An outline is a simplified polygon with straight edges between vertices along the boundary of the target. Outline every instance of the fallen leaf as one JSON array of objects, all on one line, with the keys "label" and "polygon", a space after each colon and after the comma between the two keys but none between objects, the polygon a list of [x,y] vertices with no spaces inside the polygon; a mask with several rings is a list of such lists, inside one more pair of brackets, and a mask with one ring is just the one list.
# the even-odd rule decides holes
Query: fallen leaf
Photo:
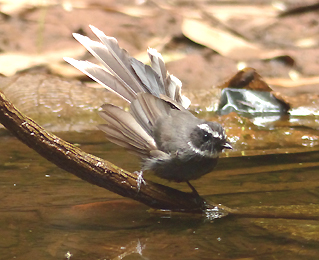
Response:
[{"label": "fallen leaf", "polygon": [[60,2],[56,0],[49,1],[37,0],[27,1],[29,0],[14,0],[16,1],[8,0],[2,0],[1,2],[0,11],[6,14],[11,15],[21,12],[22,10],[34,7],[45,7],[59,4]]},{"label": "fallen leaf", "polygon": [[253,17],[257,17],[261,16],[266,17],[276,17],[279,13],[279,11],[272,6],[270,5],[240,5],[240,7],[237,5],[230,4],[226,5],[211,5],[207,7],[206,7],[205,11],[210,13],[215,16],[222,17],[232,17],[237,16],[244,17],[242,16],[248,17],[246,16]]},{"label": "fallen leaf", "polygon": [[317,76],[318,77],[300,78],[296,79],[296,80],[281,78],[265,78],[265,80],[268,84],[273,85],[290,88],[303,86],[306,85],[310,85],[319,84],[319,77]]},{"label": "fallen leaf", "polygon": [[271,92],[272,90],[268,85],[256,71],[255,69],[247,67],[242,70],[238,71],[232,78],[220,86],[218,87],[222,89],[225,88],[240,88],[252,90],[257,90],[262,91]]},{"label": "fallen leaf", "polygon": [[256,44],[250,43],[239,37],[234,35],[229,32],[215,28],[204,22],[198,20],[185,18],[182,25],[182,31],[185,36],[191,40],[214,50],[224,56],[237,60],[264,59],[269,59],[280,56],[287,56],[286,52],[282,50],[271,49],[267,49],[263,47]]},{"label": "fallen leaf", "polygon": [[5,66],[1,66],[0,73],[6,76],[12,76],[18,71],[24,70],[38,65],[44,65],[53,66],[57,63],[63,62],[63,57],[74,57],[82,55],[86,51],[80,47],[79,48],[67,49],[58,51],[56,50],[36,55],[35,53],[31,55],[23,53],[5,53],[0,55],[0,64],[5,64]]}]

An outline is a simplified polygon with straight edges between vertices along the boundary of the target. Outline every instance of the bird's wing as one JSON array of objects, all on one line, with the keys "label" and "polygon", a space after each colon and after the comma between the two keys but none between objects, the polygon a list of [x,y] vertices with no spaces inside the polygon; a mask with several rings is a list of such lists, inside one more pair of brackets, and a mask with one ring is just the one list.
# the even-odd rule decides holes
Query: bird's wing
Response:
[{"label": "bird's wing", "polygon": [[98,128],[105,132],[109,140],[128,149],[133,151],[141,156],[149,155],[149,151],[157,149],[156,144],[154,140],[143,128],[135,119],[130,113],[124,111],[120,108],[110,104],[106,104],[102,106],[103,111],[99,112],[101,117],[106,120],[107,124],[98,126],[100,127]]}]

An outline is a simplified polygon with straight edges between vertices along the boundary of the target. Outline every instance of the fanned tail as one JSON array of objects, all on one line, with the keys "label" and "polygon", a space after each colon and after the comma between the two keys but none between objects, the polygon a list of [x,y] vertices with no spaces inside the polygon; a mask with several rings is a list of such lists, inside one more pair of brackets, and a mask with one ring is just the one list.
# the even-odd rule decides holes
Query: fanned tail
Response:
[{"label": "fanned tail", "polygon": [[98,127],[105,132],[109,140],[132,151],[140,156],[149,156],[151,152],[157,150],[156,144],[152,136],[152,128],[158,118],[164,115],[169,115],[171,109],[178,109],[182,110],[188,107],[190,103],[188,99],[181,95],[181,82],[172,75],[167,72],[162,56],[154,49],[149,48],[148,53],[152,66],[146,65],[132,57],[123,49],[119,47],[117,40],[115,38],[106,36],[104,33],[93,26],[89,26],[101,42],[94,41],[85,36],[78,34],[73,34],[74,38],[82,44],[105,68],[87,61],[79,61],[69,58],[63,58],[69,63],[109,90],[114,92],[131,104],[131,109],[130,113],[124,111],[117,107],[107,104],[102,106],[103,110],[99,114],[106,120],[107,124]]}]

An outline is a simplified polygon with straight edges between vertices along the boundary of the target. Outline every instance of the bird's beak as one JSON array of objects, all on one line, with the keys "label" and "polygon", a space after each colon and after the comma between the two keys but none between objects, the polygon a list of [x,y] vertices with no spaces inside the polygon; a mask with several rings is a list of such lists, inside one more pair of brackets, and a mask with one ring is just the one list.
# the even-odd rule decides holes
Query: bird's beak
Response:
[{"label": "bird's beak", "polygon": [[225,149],[233,149],[231,145],[227,140],[223,145],[222,148]]}]

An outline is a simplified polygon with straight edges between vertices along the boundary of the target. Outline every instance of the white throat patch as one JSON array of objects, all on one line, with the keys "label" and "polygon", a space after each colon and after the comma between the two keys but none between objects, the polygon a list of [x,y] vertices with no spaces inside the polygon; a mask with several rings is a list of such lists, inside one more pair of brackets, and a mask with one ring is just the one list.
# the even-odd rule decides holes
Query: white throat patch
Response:
[{"label": "white throat patch", "polygon": [[217,158],[219,156],[219,152],[213,153],[211,151],[207,150],[203,151],[194,146],[191,142],[190,140],[188,143],[187,143],[192,150],[196,153],[202,155],[204,157]]}]

